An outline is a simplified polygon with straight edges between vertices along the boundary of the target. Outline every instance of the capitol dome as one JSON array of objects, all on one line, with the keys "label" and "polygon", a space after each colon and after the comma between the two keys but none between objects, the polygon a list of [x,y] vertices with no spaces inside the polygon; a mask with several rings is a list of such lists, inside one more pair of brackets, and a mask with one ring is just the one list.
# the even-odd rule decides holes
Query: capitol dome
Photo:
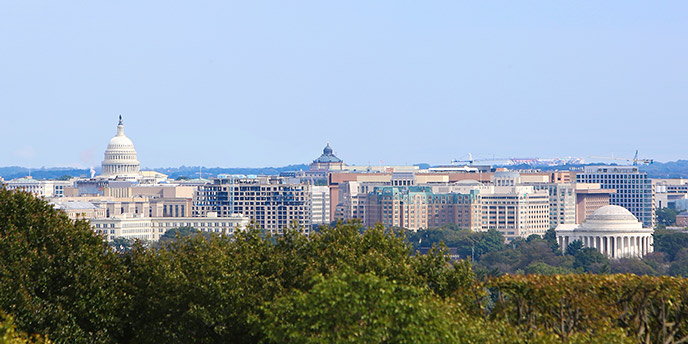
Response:
[{"label": "capitol dome", "polygon": [[132,179],[139,177],[140,173],[140,164],[137,158],[137,153],[133,143],[124,133],[124,127],[121,116],[117,128],[117,134],[110,140],[104,155],[104,159],[102,163],[102,176],[107,178]]}]

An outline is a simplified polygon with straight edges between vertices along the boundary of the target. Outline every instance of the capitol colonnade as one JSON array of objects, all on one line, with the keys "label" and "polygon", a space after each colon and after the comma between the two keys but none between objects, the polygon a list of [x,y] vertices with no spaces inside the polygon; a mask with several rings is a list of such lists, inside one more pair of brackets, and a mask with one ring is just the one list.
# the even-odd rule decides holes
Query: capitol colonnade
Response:
[{"label": "capitol colonnade", "polygon": [[556,235],[559,246],[565,251],[568,245],[576,240],[580,240],[584,247],[594,248],[610,259],[623,258],[642,257],[653,251],[653,229],[642,228],[642,223],[628,210],[620,206],[610,205],[597,210],[580,225],[561,225],[556,228]]}]

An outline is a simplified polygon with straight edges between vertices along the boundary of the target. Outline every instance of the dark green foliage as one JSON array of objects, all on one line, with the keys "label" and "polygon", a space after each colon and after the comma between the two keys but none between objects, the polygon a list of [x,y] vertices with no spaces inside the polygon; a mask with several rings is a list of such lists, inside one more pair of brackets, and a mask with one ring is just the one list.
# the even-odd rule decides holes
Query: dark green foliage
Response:
[{"label": "dark green foliage", "polygon": [[568,255],[575,256],[577,255],[579,251],[583,248],[583,244],[581,240],[575,240],[573,241],[567,245],[565,253]]},{"label": "dark green foliage", "polygon": [[673,276],[688,277],[688,248],[682,248],[675,256],[675,260],[671,263],[668,270],[668,274]]},{"label": "dark green foliage", "polygon": [[554,229],[551,229],[547,230],[542,239],[546,242],[552,251],[558,254],[560,254],[560,248],[558,242],[557,243],[556,233]]},{"label": "dark green foliage", "polygon": [[475,264],[489,275],[495,276],[506,273],[544,273],[548,274],[557,273],[564,273],[573,271],[573,263],[574,259],[570,256],[561,256],[558,248],[553,249],[551,242],[538,236],[532,236],[525,240],[518,238],[509,243],[504,249],[492,251],[484,255],[477,259]]},{"label": "dark green foliage", "polygon": [[595,248],[586,247],[579,250],[574,256],[575,260],[574,261],[573,267],[577,269],[581,269],[586,272],[602,273],[609,272],[609,263],[607,258],[603,255]]},{"label": "dark green foliage", "polygon": [[110,343],[119,342],[123,335],[120,323],[121,311],[128,302],[128,296],[121,292],[126,274],[117,256],[105,243],[102,238],[94,233],[86,221],[72,221],[64,214],[55,210],[50,204],[27,193],[21,192],[11,192],[0,188],[0,308],[13,316],[19,329],[28,333],[49,334],[49,338],[59,343]]},{"label": "dark green foliage", "polygon": [[126,253],[130,252],[132,248],[135,243],[135,240],[121,237],[117,237],[108,243],[109,246],[115,250],[120,253]]},{"label": "dark green foliage", "polygon": [[473,232],[469,230],[460,230],[454,225],[449,225],[444,227],[422,230],[407,233],[407,239],[416,251],[423,247],[431,247],[434,245],[443,244],[447,247],[456,249],[457,254],[463,258],[468,258],[472,257],[478,260],[480,256],[489,252],[498,251],[504,249],[504,237],[500,232],[493,229],[486,232]]},{"label": "dark green foliage", "polygon": [[674,226],[676,223],[676,218],[678,213],[675,209],[664,207],[666,208],[660,208],[655,211],[656,215],[657,225],[663,228],[670,226]]},{"label": "dark green foliage", "polygon": [[654,235],[654,251],[665,253],[669,261],[674,261],[677,253],[684,248],[688,248],[688,233],[686,233],[670,230],[656,229]]},{"label": "dark green foliage", "polygon": [[646,261],[636,258],[623,258],[619,259],[610,260],[610,273],[629,273],[637,275],[657,275],[658,273],[655,268],[654,269],[650,263],[649,265]]}]

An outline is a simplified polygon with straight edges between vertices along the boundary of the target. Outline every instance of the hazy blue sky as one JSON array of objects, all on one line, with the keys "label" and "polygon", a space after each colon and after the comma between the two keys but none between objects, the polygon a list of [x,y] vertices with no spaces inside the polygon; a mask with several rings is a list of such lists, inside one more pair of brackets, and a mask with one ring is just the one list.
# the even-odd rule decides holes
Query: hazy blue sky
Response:
[{"label": "hazy blue sky", "polygon": [[45,166],[99,166],[108,141],[115,133],[118,114],[124,115],[127,135],[134,141],[142,166],[274,166],[309,162],[318,156],[327,141],[339,156],[350,164],[444,163],[467,156],[538,157],[607,155],[630,156],[639,148],[641,155],[662,161],[688,159],[685,134],[688,127],[688,2],[684,1],[288,1],[52,1],[4,0],[0,2],[0,165]]}]

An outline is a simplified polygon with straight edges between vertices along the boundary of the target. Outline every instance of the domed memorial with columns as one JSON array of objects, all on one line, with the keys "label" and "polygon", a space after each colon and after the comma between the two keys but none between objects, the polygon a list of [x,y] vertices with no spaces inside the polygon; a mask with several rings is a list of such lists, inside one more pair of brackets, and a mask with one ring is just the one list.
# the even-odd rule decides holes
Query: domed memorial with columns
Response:
[{"label": "domed memorial with columns", "polygon": [[136,180],[141,177],[140,170],[140,164],[137,158],[137,153],[132,142],[124,133],[124,127],[121,115],[120,114],[117,129],[117,134],[110,140],[104,155],[104,159],[102,162],[102,170],[101,177],[108,179],[131,180]]},{"label": "domed memorial with columns", "polygon": [[642,223],[629,211],[621,206],[610,205],[599,208],[580,225],[563,224],[556,227],[555,232],[560,247],[564,250],[572,241],[579,240],[583,243],[583,247],[593,247],[608,258],[620,258],[641,257],[653,251],[653,228],[642,228]]}]

